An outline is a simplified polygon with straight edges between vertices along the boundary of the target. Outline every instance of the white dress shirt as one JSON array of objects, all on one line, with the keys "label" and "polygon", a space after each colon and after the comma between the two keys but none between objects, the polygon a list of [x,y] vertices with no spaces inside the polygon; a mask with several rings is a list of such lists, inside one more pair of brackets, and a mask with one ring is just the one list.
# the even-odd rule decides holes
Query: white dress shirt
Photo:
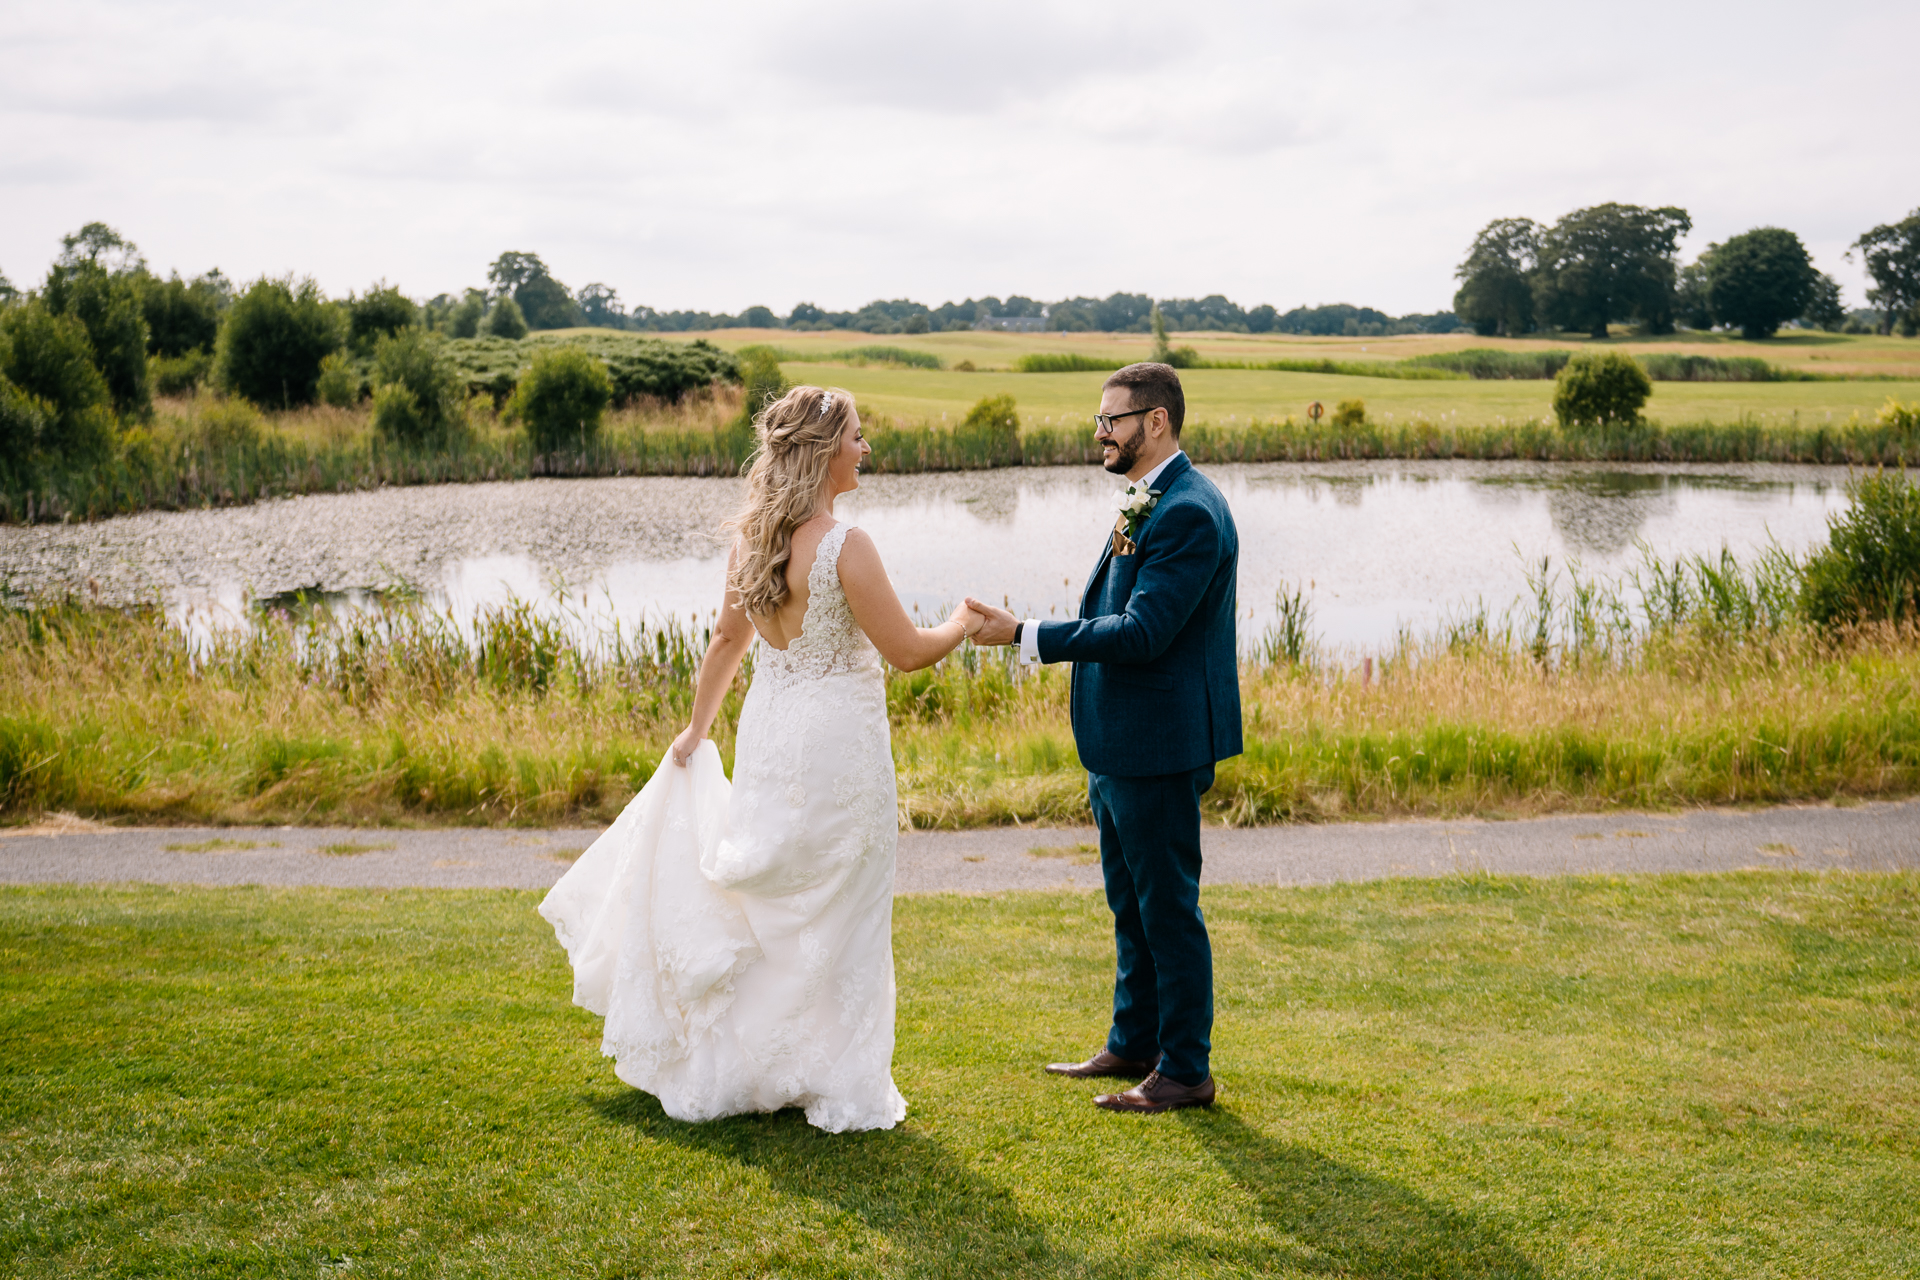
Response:
[{"label": "white dress shirt", "polygon": [[[1040,665],[1041,661],[1037,647],[1039,619],[1027,619],[1021,629],[1020,651],[1019,660],[1020,665]],[[1177,451],[1156,465],[1139,480],[1131,483],[1150,489],[1153,483],[1175,458],[1183,456],[1184,450]]]}]

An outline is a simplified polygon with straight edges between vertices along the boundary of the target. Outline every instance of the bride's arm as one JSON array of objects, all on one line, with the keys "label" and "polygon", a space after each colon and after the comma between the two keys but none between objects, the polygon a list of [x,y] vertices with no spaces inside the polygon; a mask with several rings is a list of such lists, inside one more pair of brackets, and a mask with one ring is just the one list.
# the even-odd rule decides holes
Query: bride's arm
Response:
[{"label": "bride's arm", "polygon": [[[725,593],[721,612],[696,678],[696,689],[690,724],[676,739],[671,748],[675,763],[684,766],[691,754],[706,737],[737,671],[756,633],[743,609],[737,592],[730,588]],[[729,556],[730,577],[734,557]]]},{"label": "bride's arm", "polygon": [[848,531],[837,564],[841,584],[857,624],[888,663],[901,671],[911,671],[932,665],[984,625],[985,619],[962,603],[945,623],[929,628],[918,627],[908,617],[885,572],[876,547],[865,532],[856,528]]}]

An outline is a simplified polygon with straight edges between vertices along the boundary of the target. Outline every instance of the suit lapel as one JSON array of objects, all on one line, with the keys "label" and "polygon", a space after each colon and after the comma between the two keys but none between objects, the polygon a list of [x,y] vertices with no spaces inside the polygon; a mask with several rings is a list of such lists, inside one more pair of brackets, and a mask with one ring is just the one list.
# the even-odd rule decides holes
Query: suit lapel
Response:
[{"label": "suit lapel", "polygon": [[[1101,557],[1084,588],[1080,608],[1080,617],[1086,618],[1088,601],[1092,598],[1102,575],[1113,556],[1113,540],[1110,532],[1104,544]],[[1163,501],[1172,486],[1192,465],[1188,457],[1182,453],[1173,458],[1155,481]],[[1159,508],[1160,503],[1156,502],[1155,506],[1141,526],[1140,536],[1144,537],[1146,528]]]}]

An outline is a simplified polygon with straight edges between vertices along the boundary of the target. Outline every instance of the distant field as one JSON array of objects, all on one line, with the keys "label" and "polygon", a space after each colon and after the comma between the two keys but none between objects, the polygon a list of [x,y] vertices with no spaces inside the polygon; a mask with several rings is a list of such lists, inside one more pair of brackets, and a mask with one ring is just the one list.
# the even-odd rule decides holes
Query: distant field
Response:
[{"label": "distant field", "polygon": [[[1086,420],[1096,408],[1103,373],[1025,374],[1011,372],[1012,363],[1028,352],[1069,352],[1144,360],[1150,343],[1145,335],[962,332],[920,335],[725,330],[699,335],[730,349],[760,343],[822,356],[860,346],[891,346],[936,354],[947,364],[945,371],[798,361],[782,365],[789,379],[842,386],[858,395],[863,408],[905,420],[954,421],[982,396],[1012,394],[1028,426]],[[1606,344],[1635,354],[1666,351],[1724,356],[1756,356],[1786,368],[1815,371],[1910,375],[1904,381],[1777,383],[1657,383],[1648,413],[1660,423],[1735,422],[1744,415],[1764,420],[1841,421],[1856,413],[1869,418],[1889,399],[1920,400],[1920,339],[1792,333],[1761,344],[1723,335],[1693,335],[1662,341],[1611,340]],[[1473,424],[1551,416],[1551,383],[1546,381],[1424,381],[1268,371],[1199,369],[1184,373],[1190,420],[1216,423],[1305,415],[1306,405],[1360,397],[1376,418],[1422,416]],[[1520,350],[1587,345],[1580,335],[1522,339],[1488,339],[1470,335],[1330,338],[1213,333],[1176,334],[1175,341],[1215,360],[1319,359],[1396,361],[1415,355],[1485,346]],[[961,361],[971,361],[979,372],[954,372]]]}]

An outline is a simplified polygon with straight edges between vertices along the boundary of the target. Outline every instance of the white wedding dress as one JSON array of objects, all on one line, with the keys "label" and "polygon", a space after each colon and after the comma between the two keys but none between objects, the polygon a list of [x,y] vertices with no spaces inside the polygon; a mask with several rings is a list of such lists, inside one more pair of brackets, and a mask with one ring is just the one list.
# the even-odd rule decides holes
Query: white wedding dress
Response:
[{"label": "white wedding dress", "polygon": [[538,909],[553,926],[575,972],[574,1001],[605,1019],[602,1048],[620,1079],[657,1097],[668,1115],[685,1122],[800,1105],[811,1124],[828,1131],[891,1128],[907,1110],[891,1076],[895,995],[890,926],[898,812],[883,677],[877,653],[855,623],[837,575],[837,559],[849,526],[837,523],[821,541],[811,571],[802,633],[783,651],[761,642],[740,720],[731,786],[712,742],[703,742],[683,770],[664,758],[643,790],[548,894]]}]

